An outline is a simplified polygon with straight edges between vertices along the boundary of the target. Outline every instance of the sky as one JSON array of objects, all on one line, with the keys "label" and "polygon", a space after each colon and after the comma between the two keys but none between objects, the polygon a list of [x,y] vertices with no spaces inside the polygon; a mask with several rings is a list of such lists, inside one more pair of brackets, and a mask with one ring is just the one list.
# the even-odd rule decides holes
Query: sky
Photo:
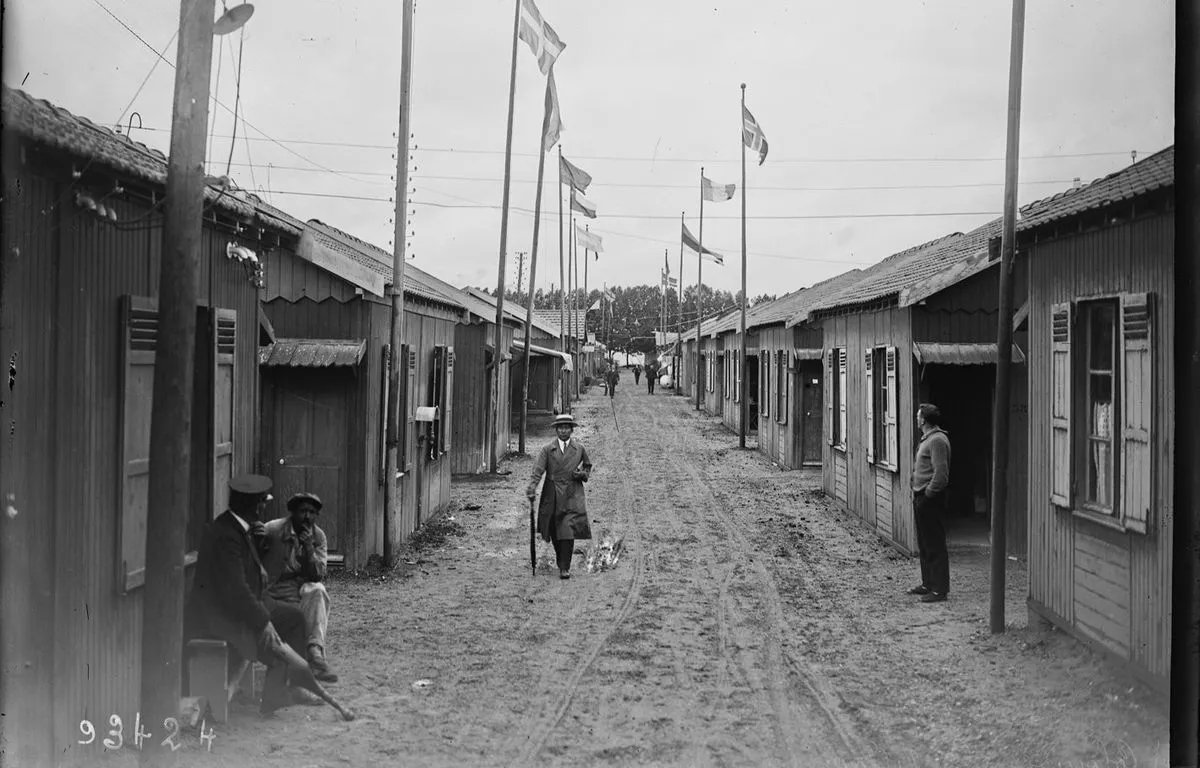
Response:
[{"label": "sky", "polygon": [[[1002,213],[1012,0],[862,0],[853,3],[689,0],[537,0],[541,13],[567,45],[554,67],[563,123],[561,151],[595,178],[587,196],[600,215],[586,224],[602,237],[604,252],[588,264],[588,287],[657,284],[665,260],[674,277],[680,270],[679,219],[699,234],[700,175],[738,187],[732,201],[704,204],[703,244],[726,255],[724,266],[703,263],[704,284],[734,293],[741,288],[741,206],[746,204],[746,278],[749,295],[787,293],[952,232],[968,231]],[[298,218],[323,220],[391,252],[401,64],[401,3],[396,0],[260,0],[244,30],[214,41],[208,167]],[[1023,205],[1118,170],[1174,142],[1174,3],[1167,0],[1047,0],[1028,4],[1025,22],[1018,201]],[[455,285],[497,287],[514,1],[510,0],[417,0],[415,12],[408,250],[414,265]],[[8,0],[3,33],[3,82],[109,127],[131,124],[134,139],[167,150],[173,93],[175,54],[180,4],[153,0]],[[517,253],[531,251],[545,79],[524,42],[517,49],[506,287],[517,283]],[[559,285],[558,147],[547,157],[535,285]],[[771,147],[762,166],[748,150],[743,190],[739,84]],[[697,281],[698,259],[690,251],[682,259],[685,287]],[[230,156],[235,100],[238,104],[237,137]]]}]

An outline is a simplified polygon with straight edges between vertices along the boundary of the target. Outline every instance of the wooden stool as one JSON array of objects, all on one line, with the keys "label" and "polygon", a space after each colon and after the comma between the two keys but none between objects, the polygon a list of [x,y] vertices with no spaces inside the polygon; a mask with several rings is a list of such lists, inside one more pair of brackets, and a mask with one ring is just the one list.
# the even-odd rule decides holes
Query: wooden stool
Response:
[{"label": "wooden stool", "polygon": [[204,697],[215,721],[223,723],[227,721],[230,702],[247,670],[251,669],[251,660],[242,660],[236,670],[230,675],[229,669],[228,648],[225,641],[212,639],[194,639],[187,642],[189,696]]}]

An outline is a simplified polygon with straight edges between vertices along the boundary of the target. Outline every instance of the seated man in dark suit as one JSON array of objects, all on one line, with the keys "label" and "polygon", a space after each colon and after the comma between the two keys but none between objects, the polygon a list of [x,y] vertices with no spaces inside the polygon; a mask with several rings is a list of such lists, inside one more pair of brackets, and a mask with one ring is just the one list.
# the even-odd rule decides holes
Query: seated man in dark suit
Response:
[{"label": "seated man in dark suit", "polygon": [[306,635],[304,615],[297,606],[277,602],[264,593],[266,573],[258,553],[255,536],[262,537],[266,533],[260,518],[270,497],[271,479],[258,475],[241,475],[229,481],[229,507],[206,527],[199,550],[193,586],[187,607],[185,632],[187,638],[212,638],[224,640],[244,659],[257,659],[269,666],[260,711],[268,715],[295,700],[320,704],[316,697],[302,698],[306,692],[289,696],[287,686],[288,668],[277,651],[285,642],[304,658]]}]

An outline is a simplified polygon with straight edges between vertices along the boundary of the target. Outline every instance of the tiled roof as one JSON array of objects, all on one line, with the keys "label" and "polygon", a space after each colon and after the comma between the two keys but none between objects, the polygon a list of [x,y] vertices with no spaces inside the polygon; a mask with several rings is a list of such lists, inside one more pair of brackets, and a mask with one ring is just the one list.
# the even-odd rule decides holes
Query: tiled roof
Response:
[{"label": "tiled roof", "polygon": [[[861,270],[854,269],[810,286],[790,293],[771,301],[761,303],[747,309],[746,328],[751,329],[780,323],[795,324],[790,322],[795,316],[821,300],[847,285],[861,275]],[[708,333],[722,333],[740,330],[740,309],[725,317],[721,318]]]},{"label": "tiled roof", "polygon": [[[540,324],[549,327],[556,337],[559,333],[560,309],[535,309],[534,314]],[[577,339],[586,341],[586,311],[578,308],[575,312],[575,322],[573,327]],[[571,318],[571,310],[567,309],[565,313],[565,321],[567,325],[564,335],[568,335],[572,329]]]},{"label": "tiled roof", "polygon": [[[496,305],[495,297],[477,288],[467,287],[460,290],[472,300],[486,306],[490,314],[484,316],[494,320]],[[524,326],[527,312],[526,307],[518,305],[514,307],[513,302],[505,301],[505,316]],[[534,309],[532,321],[533,327],[537,328],[547,334],[557,337],[559,331],[557,323],[549,323],[540,319],[538,314],[539,310]]]},{"label": "tiled roof", "polygon": [[272,343],[259,349],[259,362],[260,366],[315,367],[350,366],[358,365],[364,355],[366,344],[365,340],[285,339],[279,338]]},{"label": "tiled roof", "polygon": [[1174,186],[1174,146],[1170,146],[1126,168],[1103,177],[1077,189],[1071,189],[1023,207],[1016,228],[1018,232],[1030,230],[1048,223],[1138,197],[1153,191]]},{"label": "tiled roof", "polygon": [[[393,278],[392,255],[375,246],[316,219],[306,222],[316,240],[323,246],[347,256],[356,262],[371,269],[381,275],[390,284]],[[430,275],[410,264],[405,267],[405,293],[460,309],[466,309],[462,294],[456,291],[445,293],[437,288]]]},{"label": "tiled roof", "polygon": [[795,322],[801,322],[812,317],[814,313],[826,311],[841,307],[851,307],[899,295],[904,290],[920,283],[960,261],[967,260],[986,250],[989,239],[1000,232],[1001,220],[997,219],[967,233],[953,233],[895,254],[862,272],[861,278],[852,282],[843,289],[809,307]]},{"label": "tiled roof", "polygon": [[[3,127],[40,144],[63,151],[159,187],[165,187],[167,179],[167,157],[160,152],[41,99],[35,99],[22,90],[1,86],[0,107],[3,113]],[[249,203],[228,192],[223,194],[211,185],[205,188],[205,202],[244,217],[252,217],[255,209]]]},{"label": "tiled roof", "polygon": [[[740,327],[740,309],[732,309],[701,322],[700,333],[701,338],[705,338],[717,333],[718,329],[728,325]],[[685,342],[696,339],[696,330],[694,325],[683,331],[682,338]]]}]

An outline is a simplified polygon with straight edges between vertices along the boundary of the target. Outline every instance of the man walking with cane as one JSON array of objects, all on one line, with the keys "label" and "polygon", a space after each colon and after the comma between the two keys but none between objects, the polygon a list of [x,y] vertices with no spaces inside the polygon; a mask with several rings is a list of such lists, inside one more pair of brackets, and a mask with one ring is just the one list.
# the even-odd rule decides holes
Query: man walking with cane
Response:
[{"label": "man walking with cane", "polygon": [[526,494],[531,503],[537,496],[539,484],[545,476],[537,517],[537,529],[543,540],[553,543],[561,579],[569,579],[575,539],[591,539],[591,532],[586,510],[585,492],[583,483],[590,479],[592,464],[585,448],[572,434],[577,425],[571,414],[561,414],[554,419],[553,425],[557,434],[557,439],[543,447],[537,455]]}]

